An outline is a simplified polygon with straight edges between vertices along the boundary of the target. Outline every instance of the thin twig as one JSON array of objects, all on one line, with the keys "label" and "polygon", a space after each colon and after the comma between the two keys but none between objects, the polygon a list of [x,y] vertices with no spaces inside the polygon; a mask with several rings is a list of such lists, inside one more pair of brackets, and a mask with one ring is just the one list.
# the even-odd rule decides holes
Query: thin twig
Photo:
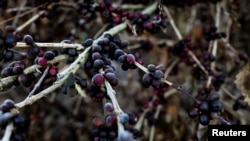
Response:
[{"label": "thin twig", "polygon": [[10,139],[12,132],[14,128],[13,123],[12,122],[8,124],[5,130],[4,136],[3,137],[1,141],[10,141]]},{"label": "thin twig", "polygon": [[49,68],[50,67],[47,67],[38,81],[34,86],[34,87],[30,93],[29,93],[27,98],[28,98],[35,94],[36,90],[40,87],[41,84],[48,72]]},{"label": "thin twig", "polygon": [[26,27],[36,20],[45,13],[44,9],[43,11],[41,11],[27,21],[23,24],[21,26],[17,27],[14,33],[20,32],[21,31]]},{"label": "thin twig", "polygon": [[[220,21],[221,7],[220,3],[217,3],[216,6],[216,14],[215,25],[218,29],[219,27]],[[217,56],[218,40],[214,40],[213,43],[211,54],[215,57]],[[213,76],[209,76],[208,78],[207,85],[205,86],[210,87],[210,84],[211,86]],[[215,61],[211,63],[211,69],[214,70],[215,68]]]},{"label": "thin twig", "polygon": [[[36,42],[35,44],[40,47],[43,48],[47,47],[50,48],[74,48],[78,50],[82,50],[84,49],[84,45],[83,47],[82,45],[77,43],[70,44],[62,43],[64,42],[58,43],[42,43]],[[17,42],[16,46],[14,47],[17,48],[26,48],[31,46],[29,45],[28,45],[25,43],[21,42]]]},{"label": "thin twig", "polygon": [[[159,104],[156,109],[156,111],[154,115],[154,120],[157,120],[159,116],[160,112],[162,108],[162,105]],[[155,131],[155,125],[152,125],[150,131],[150,137],[149,141],[154,141]]]}]

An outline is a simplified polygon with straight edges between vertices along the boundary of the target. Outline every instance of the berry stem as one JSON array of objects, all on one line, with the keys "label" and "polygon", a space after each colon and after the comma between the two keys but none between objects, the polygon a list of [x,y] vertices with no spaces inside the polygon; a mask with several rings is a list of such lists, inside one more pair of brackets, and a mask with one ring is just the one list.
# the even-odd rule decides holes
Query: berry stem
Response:
[{"label": "berry stem", "polygon": [[[14,82],[17,76],[16,75],[14,76],[9,76],[5,78],[1,78],[0,81],[0,91],[4,91],[5,90],[4,87],[9,85],[10,83]],[[36,70],[42,67],[39,65],[33,65],[29,67],[24,70],[23,73],[26,74],[32,73],[38,71]],[[68,58],[68,56],[66,55],[61,55],[54,58],[54,59],[48,62],[48,64],[53,64],[59,62]]]},{"label": "berry stem", "polygon": [[11,136],[12,132],[14,129],[13,123],[12,122],[8,124],[5,130],[5,132],[3,138],[2,137],[1,141],[9,141]]},{"label": "berry stem", "polygon": [[[35,44],[40,47],[43,48],[47,47],[48,48],[76,48],[78,50],[82,50],[85,48],[80,44],[75,43],[73,44],[67,44],[62,42],[60,43],[42,43],[36,42]],[[31,46],[29,45],[28,45],[25,43],[21,42],[17,42],[16,46],[14,47],[17,48],[26,48]]]},{"label": "berry stem", "polygon": [[34,86],[34,87],[30,93],[29,93],[27,98],[26,99],[30,97],[35,94],[36,91],[39,87],[47,74],[49,69],[49,67],[47,67],[38,81]]},{"label": "berry stem", "polygon": [[37,14],[31,18],[23,24],[21,26],[17,27],[14,33],[20,32],[21,31],[26,27],[32,23],[45,13],[44,9],[43,11],[41,11]]},{"label": "berry stem", "polygon": [[[184,39],[183,38],[179,30],[176,26],[174,21],[167,7],[165,5],[164,7],[164,11],[167,13],[170,24],[174,30],[176,34],[178,39],[180,40]],[[208,73],[204,67],[195,55],[191,50],[188,50],[188,53],[200,68],[205,74],[209,74]]]},{"label": "berry stem", "polygon": [[[219,2],[216,4],[216,14],[215,25],[218,29],[219,28],[220,20],[221,10],[221,6]],[[213,43],[211,52],[214,57],[218,56],[217,55],[218,44],[218,40],[214,40]],[[208,79],[207,83],[207,87],[211,87],[209,86],[211,85],[213,76],[209,76]],[[211,63],[211,69],[214,70],[215,68],[215,61]]]},{"label": "berry stem", "polygon": [[69,74],[66,75],[66,76],[53,83],[53,85],[52,85],[46,89],[37,94],[30,97],[14,105],[18,108],[21,108],[26,106],[29,105],[33,104],[33,103],[49,94],[50,94],[57,89],[63,85],[65,81]]},{"label": "berry stem", "polygon": [[[154,120],[157,120],[159,116],[160,112],[162,108],[162,105],[158,105],[156,109],[156,111],[154,115]],[[150,131],[150,137],[149,141],[154,141],[155,129],[155,125],[152,125]]]}]

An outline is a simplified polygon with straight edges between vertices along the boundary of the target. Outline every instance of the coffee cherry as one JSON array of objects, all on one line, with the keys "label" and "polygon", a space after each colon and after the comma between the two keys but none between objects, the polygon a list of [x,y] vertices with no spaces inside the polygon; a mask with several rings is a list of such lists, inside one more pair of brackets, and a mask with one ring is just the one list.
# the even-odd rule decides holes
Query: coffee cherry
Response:
[{"label": "coffee cherry", "polygon": [[53,51],[46,51],[43,56],[45,59],[50,60],[54,59],[55,55]]},{"label": "coffee cherry", "polygon": [[124,113],[123,113],[119,115],[119,118],[120,122],[124,124],[128,122],[129,118],[128,114]]},{"label": "coffee cherry", "polygon": [[12,48],[16,45],[17,39],[17,37],[15,35],[11,34],[7,35],[4,39],[4,42],[7,48]]},{"label": "coffee cherry", "polygon": [[189,117],[194,118],[196,118],[199,114],[199,110],[197,108],[193,108],[189,113]]},{"label": "coffee cherry", "polygon": [[220,112],[221,111],[223,106],[221,102],[218,100],[214,101],[213,100],[210,104],[211,107],[211,111],[216,112]]},{"label": "coffee cherry", "polygon": [[34,54],[32,55],[37,56],[40,52],[41,51],[40,47],[36,46],[38,45],[33,44],[31,47],[31,54]]},{"label": "coffee cherry", "polygon": [[104,76],[102,74],[98,73],[99,74],[95,74],[92,78],[91,80],[94,85],[99,86],[103,84],[104,80]]},{"label": "coffee cherry", "polygon": [[68,53],[67,54],[72,57],[77,57],[78,55],[77,50],[73,48],[69,48],[68,51]]},{"label": "coffee cherry", "polygon": [[44,67],[45,66],[47,66],[48,61],[46,61],[48,60],[42,57],[40,57],[39,59],[38,57],[37,64]]},{"label": "coffee cherry", "polygon": [[23,72],[23,67],[19,66],[14,66],[12,69],[13,73],[16,75],[22,74]]},{"label": "coffee cherry", "polygon": [[162,78],[163,78],[164,75],[162,71],[160,70],[155,70],[153,74],[153,78],[158,80]]},{"label": "coffee cherry", "polygon": [[14,67],[7,67],[3,69],[1,73],[1,77],[5,77],[9,76],[14,75],[13,68]]},{"label": "coffee cherry", "polygon": [[87,39],[81,44],[85,47],[87,47],[92,45],[93,43],[93,39]]},{"label": "coffee cherry", "polygon": [[152,64],[149,64],[147,67],[148,71],[150,72],[154,72],[156,70],[156,66]]},{"label": "coffee cherry", "polygon": [[126,131],[119,132],[118,139],[118,141],[133,141],[134,140],[133,136],[130,132],[125,130]]},{"label": "coffee cherry", "polygon": [[204,125],[208,125],[210,121],[210,119],[209,115],[205,114],[200,114],[199,116],[199,120],[200,124]]},{"label": "coffee cherry", "polygon": [[210,111],[209,110],[209,106],[207,102],[202,102],[199,106],[199,111],[203,113]]},{"label": "coffee cherry", "polygon": [[147,88],[150,87],[152,80],[152,76],[149,74],[144,74],[142,79],[142,83],[143,87]]},{"label": "coffee cherry", "polygon": [[22,134],[20,133],[12,133],[11,137],[12,141],[24,141],[24,138]]},{"label": "coffee cherry", "polygon": [[14,101],[10,99],[8,99],[4,100],[4,102],[0,105],[0,109],[3,113],[8,112],[13,108],[15,107],[15,102]]},{"label": "coffee cherry", "polygon": [[18,132],[21,132],[27,129],[28,127],[28,119],[23,115],[19,114],[15,116],[13,120],[13,123],[16,128],[17,133]]},{"label": "coffee cherry", "polygon": [[5,61],[9,61],[13,60],[14,56],[14,55],[13,51],[7,50],[4,52],[4,56],[3,57]]},{"label": "coffee cherry", "polygon": [[29,79],[29,76],[25,74],[21,74],[18,76],[18,80],[24,87],[28,87],[31,86],[32,82],[30,77]]},{"label": "coffee cherry", "polygon": [[104,64],[103,60],[99,59],[96,59],[93,64],[93,67],[97,69],[101,69],[104,65]]},{"label": "coffee cherry", "polygon": [[53,67],[49,68],[49,75],[52,76],[56,76],[58,72],[57,68]]},{"label": "coffee cherry", "polygon": [[126,61],[130,64],[134,64],[135,60],[135,59],[134,55],[130,54],[129,53],[126,57]]},{"label": "coffee cherry", "polygon": [[105,78],[109,81],[112,86],[116,86],[118,84],[118,80],[115,75],[114,73],[109,72],[104,74]]},{"label": "coffee cherry", "polygon": [[104,107],[105,111],[109,112],[113,112],[114,111],[114,107],[112,103],[108,102],[106,103],[105,103]]},{"label": "coffee cherry", "polygon": [[23,38],[24,42],[29,45],[32,45],[34,42],[33,37],[30,35],[26,34]]},{"label": "coffee cherry", "polygon": [[81,88],[87,88],[88,84],[86,80],[84,79],[76,78],[76,83],[80,85]]}]

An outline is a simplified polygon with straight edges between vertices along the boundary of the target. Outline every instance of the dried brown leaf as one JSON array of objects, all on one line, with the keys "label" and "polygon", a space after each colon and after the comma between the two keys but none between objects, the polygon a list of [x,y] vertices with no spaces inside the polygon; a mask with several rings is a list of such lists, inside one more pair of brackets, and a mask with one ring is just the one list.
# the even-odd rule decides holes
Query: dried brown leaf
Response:
[{"label": "dried brown leaf", "polygon": [[245,102],[247,102],[249,106],[250,104],[250,80],[249,82],[250,78],[250,63],[248,62],[239,72],[236,76],[236,78],[234,82],[235,83],[237,88],[241,91],[242,95],[245,96],[245,100],[244,98]]}]

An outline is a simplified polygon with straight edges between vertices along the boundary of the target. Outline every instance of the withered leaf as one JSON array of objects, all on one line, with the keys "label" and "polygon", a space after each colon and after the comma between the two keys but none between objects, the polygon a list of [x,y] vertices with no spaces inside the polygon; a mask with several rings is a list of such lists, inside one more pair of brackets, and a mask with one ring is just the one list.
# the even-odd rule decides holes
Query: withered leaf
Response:
[{"label": "withered leaf", "polygon": [[236,78],[234,82],[235,83],[237,88],[241,91],[242,95],[246,97],[245,98],[244,101],[248,103],[249,106],[250,104],[250,63],[248,62],[238,73],[236,76]]}]

